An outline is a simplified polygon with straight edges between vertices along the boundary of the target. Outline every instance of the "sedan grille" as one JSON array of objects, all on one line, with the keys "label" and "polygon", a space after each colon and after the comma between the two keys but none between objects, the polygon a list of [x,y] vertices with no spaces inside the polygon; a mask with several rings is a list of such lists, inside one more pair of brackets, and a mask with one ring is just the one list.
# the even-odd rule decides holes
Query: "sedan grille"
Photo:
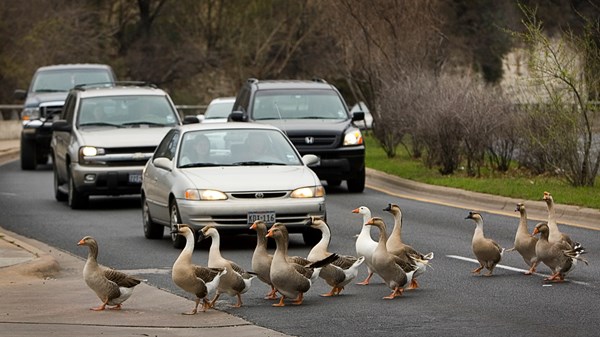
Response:
[{"label": "sedan grille", "polygon": [[[212,217],[212,221],[218,225],[226,226],[229,225],[247,225],[247,214],[242,214],[240,215],[221,215]],[[286,225],[301,225],[310,219],[310,215],[305,213],[294,214],[293,212],[289,214],[277,214],[276,218],[276,222],[282,223]]]},{"label": "sedan grille", "polygon": [[236,193],[232,193],[231,196],[238,199],[259,199],[276,198],[280,198],[286,196],[287,192],[252,192]]}]

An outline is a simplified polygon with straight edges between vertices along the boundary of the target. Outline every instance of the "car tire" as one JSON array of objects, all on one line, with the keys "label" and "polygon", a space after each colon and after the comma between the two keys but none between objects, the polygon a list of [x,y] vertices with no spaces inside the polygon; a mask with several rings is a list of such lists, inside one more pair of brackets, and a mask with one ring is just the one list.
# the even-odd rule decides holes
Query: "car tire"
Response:
[{"label": "car tire", "polygon": [[52,164],[53,168],[53,180],[55,199],[60,202],[68,201],[69,196],[68,195],[68,194],[63,192],[58,189],[61,184],[58,174],[56,166],[54,159]]},{"label": "car tire", "polygon": [[302,234],[305,245],[309,246],[313,246],[317,244],[321,239],[322,235],[321,231],[313,228],[306,228]]},{"label": "car tire", "polygon": [[364,168],[363,168],[358,178],[348,179],[347,182],[348,191],[354,193],[361,193],[364,191],[365,185],[365,172]]},{"label": "car tire", "polygon": [[142,214],[144,234],[147,239],[162,239],[164,234],[164,226],[163,226],[152,221],[152,217],[151,217],[147,201],[145,197],[142,197]]},{"label": "car tire", "polygon": [[69,174],[68,179],[68,203],[71,209],[81,209],[87,206],[89,200],[89,196],[79,192],[76,187],[72,178],[72,174]]},{"label": "car tire", "polygon": [[169,211],[170,209],[170,224],[171,236],[173,247],[177,249],[181,249],[185,247],[186,241],[185,237],[181,235],[174,233],[175,229],[176,229],[176,225],[181,223],[181,218],[180,218],[177,204],[174,199],[170,204]]},{"label": "car tire", "polygon": [[33,170],[37,167],[36,154],[36,144],[34,140],[30,140],[26,139],[21,135],[20,153],[21,169],[24,170]]}]

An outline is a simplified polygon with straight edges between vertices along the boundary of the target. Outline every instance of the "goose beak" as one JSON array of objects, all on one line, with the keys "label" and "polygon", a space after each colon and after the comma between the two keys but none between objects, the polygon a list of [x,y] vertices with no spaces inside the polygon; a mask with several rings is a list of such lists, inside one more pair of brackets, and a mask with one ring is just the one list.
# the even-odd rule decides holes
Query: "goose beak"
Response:
[{"label": "goose beak", "polygon": [[82,238],[77,244],[78,246],[83,245],[84,245],[84,241]]},{"label": "goose beak", "polygon": [[177,223],[171,231],[170,234],[179,234],[180,232],[180,225],[178,224]]},{"label": "goose beak", "polygon": [[311,227],[313,224],[313,217],[310,217],[310,219],[306,221],[304,225],[307,226]]},{"label": "goose beak", "polygon": [[352,209],[352,213],[359,213],[359,209],[357,208],[353,210]]},{"label": "goose beak", "polygon": [[387,212],[391,211],[391,204],[388,204],[386,208],[383,209],[383,211],[389,211]]},{"label": "goose beak", "polygon": [[539,232],[538,228],[534,228],[533,233],[532,231],[532,235],[535,235],[539,233]]},{"label": "goose beak", "polygon": [[273,229],[269,229],[265,237],[270,238],[268,237],[273,237]]}]

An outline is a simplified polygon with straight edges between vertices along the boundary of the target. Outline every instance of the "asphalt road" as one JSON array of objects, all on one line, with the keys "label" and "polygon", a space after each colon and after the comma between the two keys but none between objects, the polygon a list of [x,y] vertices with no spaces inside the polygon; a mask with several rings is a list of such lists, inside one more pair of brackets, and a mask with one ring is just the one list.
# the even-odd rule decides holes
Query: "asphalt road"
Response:
[{"label": "asphalt road", "polygon": [[[218,308],[262,326],[296,336],[378,336],[389,335],[454,336],[561,335],[596,336],[597,330],[600,270],[598,266],[600,239],[597,231],[566,226],[561,229],[588,248],[589,266],[578,266],[563,284],[544,284],[542,275],[524,276],[525,264],[517,253],[507,253],[492,277],[473,276],[470,271],[476,267],[471,250],[474,222],[465,219],[466,210],[393,197],[377,191],[367,189],[364,194],[349,194],[342,188],[328,190],[327,202],[329,222],[332,232],[331,251],[343,254],[354,254],[355,235],[360,231],[361,217],[350,211],[361,204],[370,207],[374,215],[384,217],[391,231],[392,217],[381,210],[390,202],[399,204],[404,213],[403,239],[421,251],[435,253],[431,269],[420,278],[421,289],[406,292],[402,298],[382,300],[391,291],[375,276],[370,286],[348,285],[340,297],[324,298],[318,295],[330,290],[321,279],[307,294],[301,306],[272,307],[270,301],[262,299],[269,289],[256,279],[251,289],[243,296],[244,306],[238,309],[230,307],[236,300],[223,295],[217,304]],[[144,239],[141,222],[141,211],[138,197],[92,198],[89,209],[76,211],[54,200],[52,189],[52,172],[50,166],[33,171],[20,171],[17,161],[0,166],[0,226],[84,258],[88,251],[75,244],[85,235],[95,236],[100,245],[99,263],[140,275],[153,285],[187,297],[170,280],[170,269],[179,252],[172,247],[169,238],[153,241]],[[483,213],[485,233],[505,247],[511,247],[517,225],[516,218]],[[222,254],[249,269],[255,239],[249,237],[222,237]],[[290,254],[306,256],[310,248],[304,246],[300,235],[292,235]],[[207,246],[202,246],[195,250],[194,261],[199,264],[207,264]],[[356,281],[364,279],[367,270],[363,266]],[[548,275],[548,269],[543,266],[538,271]]]}]

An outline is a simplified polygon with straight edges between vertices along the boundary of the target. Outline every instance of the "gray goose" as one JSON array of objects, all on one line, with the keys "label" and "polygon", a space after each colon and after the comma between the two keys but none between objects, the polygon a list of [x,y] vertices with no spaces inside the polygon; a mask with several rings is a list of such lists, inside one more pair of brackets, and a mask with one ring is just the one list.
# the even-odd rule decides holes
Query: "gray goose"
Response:
[{"label": "gray goose", "polygon": [[567,234],[563,234],[559,229],[557,224],[555,212],[555,206],[553,198],[549,192],[544,192],[543,199],[547,206],[548,214],[548,218],[547,223],[550,231],[549,242],[553,242],[564,241],[573,248],[578,244],[571,239]]},{"label": "gray goose", "polygon": [[[323,267],[318,277],[323,278],[332,288],[330,292],[320,295],[325,297],[339,295],[346,285],[352,281],[358,275],[358,268],[365,260],[364,256],[358,257],[346,255],[338,255],[338,258],[333,261],[328,265]],[[321,240],[312,248],[307,257],[308,261],[315,262],[324,259],[332,254],[328,250],[329,243],[331,239],[331,234],[330,229],[326,222],[320,217],[314,217],[306,224],[314,228],[320,230],[322,234]]]},{"label": "gray goose", "polygon": [[[278,299],[277,292],[270,279],[270,271],[273,258],[273,255],[269,254],[267,250],[267,226],[265,222],[261,220],[257,220],[249,227],[257,232],[257,244],[252,257],[252,270],[260,280],[270,286],[271,290],[264,299]],[[299,264],[304,266],[311,262],[305,258],[297,256],[288,256],[287,258],[289,262]]]},{"label": "gray goose", "polygon": [[573,248],[565,241],[550,242],[549,239],[551,232],[550,226],[546,223],[542,222],[537,224],[534,229],[533,234],[534,235],[541,233],[540,238],[536,245],[536,254],[539,260],[549,267],[554,274],[544,280],[548,281],[563,282],[565,277],[576,265],[578,261],[582,261],[587,264],[589,263],[580,256],[585,253],[584,249],[579,243]]},{"label": "gray goose", "polygon": [[484,276],[491,276],[495,267],[500,261],[504,252],[504,248],[501,248],[501,246],[491,239],[484,237],[483,226],[483,219],[480,213],[474,212],[469,212],[468,216],[464,219],[471,219],[476,223],[476,227],[474,233],[472,241],[472,249],[474,254],[479,262],[480,266],[471,272],[478,274],[484,267],[490,271]]},{"label": "gray goose", "polygon": [[91,310],[98,311],[104,310],[108,306],[115,306],[111,309],[121,310],[121,304],[131,296],[134,287],[142,281],[130,276],[122,272],[104,267],[99,265],[97,261],[98,253],[98,245],[95,239],[90,236],[85,236],[76,244],[80,246],[87,246],[89,250],[88,256],[83,271],[83,277],[88,287],[92,289],[100,299],[102,303],[99,307],[91,308]]},{"label": "gray goose", "polygon": [[527,227],[527,215],[524,203],[517,203],[515,211],[520,213],[520,219],[514,241],[514,247],[509,250],[516,250],[522,257],[525,262],[530,268],[524,275],[530,275],[535,272],[538,262],[535,250],[536,245],[538,241],[538,238],[530,234]]},{"label": "gray goose", "polygon": [[367,266],[368,276],[361,282],[356,284],[363,285],[368,285],[374,273],[372,263],[372,256],[377,246],[378,242],[372,239],[370,231],[372,226],[365,225],[371,217],[371,212],[369,208],[365,206],[360,206],[352,211],[352,213],[362,214],[362,221],[361,230],[357,238],[355,245],[357,256],[365,256],[365,263]]},{"label": "gray goose", "polygon": [[223,258],[220,251],[220,236],[216,228],[212,224],[202,228],[200,240],[211,236],[212,242],[209,250],[208,261],[208,268],[223,268],[227,271],[219,280],[215,297],[209,303],[212,308],[222,293],[237,297],[237,302],[233,307],[241,307],[242,303],[241,294],[245,293],[250,288],[251,282],[256,276],[249,273],[233,261]]},{"label": "gray goose", "polygon": [[273,284],[277,291],[282,295],[279,302],[272,305],[278,307],[285,306],[284,298],[295,298],[293,304],[300,305],[303,301],[304,295],[310,288],[312,284],[318,277],[321,268],[337,258],[337,254],[333,254],[325,259],[317,262],[311,263],[305,266],[291,262],[288,256],[289,235],[286,226],[280,223],[275,223],[269,230],[266,236],[274,239],[276,243],[276,249],[274,254],[270,272],[270,277]]},{"label": "gray goose", "polygon": [[372,256],[372,263],[375,271],[384,281],[387,286],[392,289],[392,293],[383,299],[392,299],[403,294],[404,288],[407,284],[409,284],[415,271],[414,269],[407,273],[404,271],[406,268],[406,262],[388,251],[386,247],[387,237],[386,226],[382,218],[374,217],[367,222],[367,225],[374,226],[379,229],[379,240],[378,245]]},{"label": "gray goose", "polygon": [[419,252],[411,246],[403,242],[402,237],[402,231],[403,217],[401,209],[398,205],[390,203],[383,211],[391,213],[394,219],[394,227],[386,245],[387,250],[405,261],[409,264],[415,264],[417,267],[410,284],[407,289],[415,289],[419,287],[417,280],[417,277],[421,275],[425,272],[430,260],[433,259],[434,253],[431,252],[425,255]]},{"label": "gray goose", "polygon": [[172,269],[172,280],[176,285],[185,291],[195,295],[195,307],[191,312],[182,314],[188,315],[192,315],[196,314],[199,303],[203,299],[203,305],[202,310],[203,312],[211,306],[206,298],[208,294],[216,289],[220,279],[227,271],[222,268],[209,268],[196,265],[192,263],[192,256],[195,245],[195,239],[192,229],[186,225],[178,224],[172,234],[180,234],[186,238],[186,245],[174,263]]}]

